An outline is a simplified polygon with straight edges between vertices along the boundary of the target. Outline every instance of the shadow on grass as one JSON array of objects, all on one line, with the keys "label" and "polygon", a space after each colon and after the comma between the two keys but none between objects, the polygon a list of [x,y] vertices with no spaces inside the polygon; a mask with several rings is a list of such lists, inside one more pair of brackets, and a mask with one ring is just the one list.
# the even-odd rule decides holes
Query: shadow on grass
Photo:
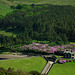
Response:
[{"label": "shadow on grass", "polygon": [[8,58],[0,58],[0,60],[6,60]]},{"label": "shadow on grass", "polygon": [[[5,35],[5,34],[8,34],[6,36],[9,36],[9,35],[11,36],[13,35],[16,36],[17,34],[22,33],[21,31],[18,31],[18,30],[13,30],[13,29],[2,29],[0,28],[0,32],[1,34]],[[10,34],[11,34],[11,35]]]},{"label": "shadow on grass", "polygon": [[18,34],[22,32],[21,31],[10,29],[8,29],[4,31],[9,32],[10,32],[14,34]]},{"label": "shadow on grass", "polygon": [[22,31],[11,29],[3,29],[5,28],[1,29],[0,27],[0,31],[11,32],[9,33],[18,34],[24,32]]}]

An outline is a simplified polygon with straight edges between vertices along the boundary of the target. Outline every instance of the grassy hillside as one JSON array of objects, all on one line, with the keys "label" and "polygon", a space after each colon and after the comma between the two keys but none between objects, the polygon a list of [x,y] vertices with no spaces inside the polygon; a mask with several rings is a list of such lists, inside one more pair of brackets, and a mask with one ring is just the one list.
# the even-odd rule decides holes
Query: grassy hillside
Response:
[{"label": "grassy hillside", "polygon": [[6,13],[8,13],[12,11],[10,8],[11,5],[22,4],[47,4],[60,5],[75,5],[75,0],[0,0],[0,15],[6,15]]},{"label": "grassy hillside", "polygon": [[10,13],[8,12],[12,11],[10,8],[11,3],[9,1],[5,0],[0,0],[0,15],[6,15],[6,13]]},{"label": "grassy hillside", "polygon": [[23,3],[30,4],[34,3],[37,4],[47,4],[45,3],[49,4],[53,4],[62,5],[75,5],[75,0],[7,0],[13,3],[21,3],[25,4]]}]

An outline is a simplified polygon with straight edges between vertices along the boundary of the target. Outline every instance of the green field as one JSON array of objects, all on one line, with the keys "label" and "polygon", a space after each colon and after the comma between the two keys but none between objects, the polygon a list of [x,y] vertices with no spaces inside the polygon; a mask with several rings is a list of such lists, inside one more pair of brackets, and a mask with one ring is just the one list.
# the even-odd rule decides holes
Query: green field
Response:
[{"label": "green field", "polygon": [[10,8],[11,3],[6,0],[0,0],[0,15],[6,15],[6,13],[8,13],[12,11]]},{"label": "green field", "polygon": [[[74,75],[75,73],[75,62],[72,61],[72,62],[67,63],[67,62],[63,64],[57,64],[59,63],[54,64],[54,65],[49,73],[49,75]],[[56,54],[57,60],[61,57],[63,56],[57,56]]]},{"label": "green field", "polygon": [[8,13],[12,11],[12,9],[10,9],[11,4],[12,5],[21,4],[47,4],[60,5],[74,5],[75,7],[75,0],[8,0],[10,1],[6,0],[0,0],[0,15],[6,15],[6,13]]},{"label": "green field", "polygon": [[[26,72],[35,71],[41,72],[46,63],[46,62],[43,58],[39,57],[34,57],[30,58],[27,58],[23,59],[25,58],[21,59],[17,59],[7,60],[0,61],[0,67],[4,67],[6,69],[10,67],[15,69],[15,70],[19,69],[17,70],[22,70]],[[49,74],[50,75],[74,75],[75,73],[75,62],[68,62],[70,63],[60,64],[57,63],[55,64],[54,65]]]},{"label": "green field", "polygon": [[55,64],[51,70],[49,74],[50,75],[75,75],[75,62],[68,62],[70,63],[60,64]]},{"label": "green field", "polygon": [[17,59],[7,60],[0,61],[0,67],[4,67],[6,69],[10,67],[15,69],[15,70],[19,69],[17,70],[22,70],[28,72],[32,71],[36,71],[41,72],[44,67],[46,63],[46,62],[43,58],[39,57],[34,57],[30,58],[27,58],[23,59],[25,58],[21,59]]}]

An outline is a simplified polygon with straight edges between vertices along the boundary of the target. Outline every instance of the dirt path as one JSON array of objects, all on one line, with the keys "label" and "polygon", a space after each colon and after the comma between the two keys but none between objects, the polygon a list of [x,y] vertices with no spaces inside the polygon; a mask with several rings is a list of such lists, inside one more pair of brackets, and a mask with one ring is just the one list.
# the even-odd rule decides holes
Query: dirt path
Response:
[{"label": "dirt path", "polygon": [[8,55],[4,55],[0,54],[0,60],[4,60],[13,59],[26,58],[30,57],[34,57],[35,56],[23,55],[10,55],[12,54]]}]

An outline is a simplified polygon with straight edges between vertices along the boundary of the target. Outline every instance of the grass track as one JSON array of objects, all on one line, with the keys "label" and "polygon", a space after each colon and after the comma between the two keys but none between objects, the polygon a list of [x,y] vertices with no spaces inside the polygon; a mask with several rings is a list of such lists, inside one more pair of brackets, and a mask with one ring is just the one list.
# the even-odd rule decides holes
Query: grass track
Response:
[{"label": "grass track", "polygon": [[39,57],[32,57],[32,58],[18,59],[6,60],[0,61],[0,67],[4,67],[6,69],[10,67],[15,69],[16,71],[17,69],[22,70],[28,72],[32,71],[36,71],[41,72],[46,63],[46,62],[43,58]]}]

